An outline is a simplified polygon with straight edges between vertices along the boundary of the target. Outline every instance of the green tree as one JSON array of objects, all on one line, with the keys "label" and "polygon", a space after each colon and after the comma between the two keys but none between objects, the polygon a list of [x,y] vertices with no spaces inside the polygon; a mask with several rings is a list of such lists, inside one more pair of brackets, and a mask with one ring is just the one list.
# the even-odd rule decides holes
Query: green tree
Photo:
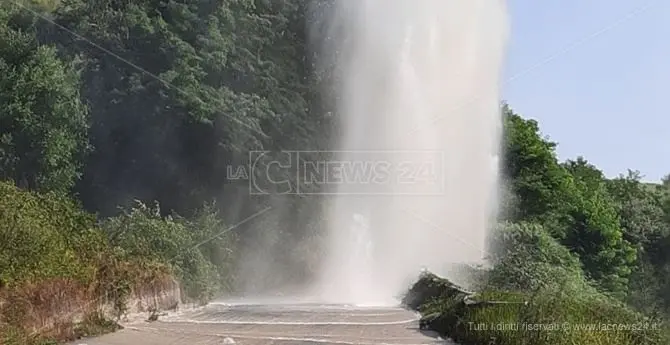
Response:
[{"label": "green tree", "polygon": [[87,162],[84,178],[78,189],[87,207],[108,214],[115,213],[118,204],[127,205],[134,199],[160,201],[166,213],[172,210],[187,214],[199,207],[202,201],[219,197],[228,184],[226,167],[249,163],[249,150],[314,150],[311,144],[323,127],[321,116],[310,116],[309,66],[304,31],[304,3],[300,1],[269,1],[173,0],[160,2],[145,0],[131,2],[104,0],[98,1],[64,0],[56,15],[57,22],[87,39],[81,40],[67,32],[45,24],[40,36],[44,41],[57,43],[67,56],[81,56],[84,82],[83,93],[91,106],[92,120],[91,137],[95,150]]},{"label": "green tree", "polygon": [[556,144],[542,137],[537,121],[524,119],[513,111],[507,104],[503,104],[504,135],[503,148],[504,157],[502,167],[504,178],[508,180],[510,185],[510,191],[514,196],[515,202],[512,210],[507,210],[510,220],[517,221],[521,220],[545,222],[561,211],[566,199],[566,189],[570,182],[569,176],[557,161],[555,150]]},{"label": "green tree", "polygon": [[63,61],[58,57],[55,48],[38,44],[34,31],[21,20],[23,15],[16,6],[5,4],[0,6],[0,89],[0,179],[8,179],[23,187],[41,191],[68,192],[80,177],[84,156],[89,148],[87,139],[88,119],[87,109],[81,101],[79,91],[81,86],[79,76],[71,64]]},{"label": "green tree", "polygon": [[641,177],[639,172],[635,171],[629,171],[627,175],[622,175],[617,178],[607,181],[607,188],[610,194],[616,202],[617,212],[620,216],[621,224],[624,234],[624,238],[640,249],[643,250],[652,242],[668,234],[668,225],[664,221],[663,200],[661,196],[658,192],[641,182]]},{"label": "green tree", "polygon": [[636,249],[624,238],[615,204],[607,191],[604,174],[581,157],[574,161],[567,161],[563,165],[572,176],[576,192],[570,201],[568,215],[564,224],[567,228],[567,236],[562,242],[579,256],[588,275],[595,280],[606,290],[613,293],[622,298],[625,294],[631,269],[636,259]]},{"label": "green tree", "polygon": [[534,222],[543,225],[552,236],[578,256],[588,276],[599,283],[602,288],[616,294],[620,297],[625,293],[631,266],[635,260],[635,250],[623,237],[616,208],[605,186],[605,179],[602,173],[582,158],[562,164],[558,162],[555,151],[556,144],[542,137],[537,121],[527,120],[514,113],[506,103],[502,108],[505,127],[503,173],[508,182],[511,198],[514,202],[512,210],[507,212],[509,220]]}]

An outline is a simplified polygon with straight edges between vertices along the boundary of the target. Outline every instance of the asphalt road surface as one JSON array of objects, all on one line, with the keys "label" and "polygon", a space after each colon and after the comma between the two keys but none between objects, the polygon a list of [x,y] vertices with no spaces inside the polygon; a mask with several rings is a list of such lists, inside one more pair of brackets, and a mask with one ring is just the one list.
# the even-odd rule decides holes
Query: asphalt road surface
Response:
[{"label": "asphalt road surface", "polygon": [[333,344],[346,345],[368,345],[451,344],[428,332],[419,331],[417,314],[400,308],[362,307],[298,303],[270,303],[256,304],[239,302],[237,303],[213,303],[198,309],[184,311],[160,317],[158,321],[150,322],[139,320],[125,324],[123,330],[97,338],[77,341],[71,344],[102,345],[207,345],[211,344],[278,345],[298,344],[325,345]]}]

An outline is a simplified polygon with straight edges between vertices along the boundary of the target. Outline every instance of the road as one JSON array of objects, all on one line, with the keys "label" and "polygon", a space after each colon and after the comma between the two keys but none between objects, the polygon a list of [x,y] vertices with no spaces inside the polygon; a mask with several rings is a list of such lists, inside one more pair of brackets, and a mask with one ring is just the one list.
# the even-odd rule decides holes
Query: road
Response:
[{"label": "road", "polygon": [[327,345],[331,344],[346,345],[367,345],[452,344],[439,339],[433,334],[418,331],[418,317],[412,312],[400,308],[360,307],[298,303],[273,303],[255,304],[239,303],[213,303],[201,308],[167,315],[154,322],[140,320],[124,324],[123,330],[94,339],[81,340],[71,344],[102,345],[176,345],[180,344],[197,345],[222,344],[260,345],[281,345],[296,344]]}]

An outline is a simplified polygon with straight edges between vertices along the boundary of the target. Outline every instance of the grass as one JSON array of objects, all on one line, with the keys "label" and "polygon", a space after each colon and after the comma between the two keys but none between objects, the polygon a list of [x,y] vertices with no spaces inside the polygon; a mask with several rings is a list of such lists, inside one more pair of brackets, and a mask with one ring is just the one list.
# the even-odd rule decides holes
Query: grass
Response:
[{"label": "grass", "polygon": [[[174,279],[149,267],[122,262],[123,265],[115,265],[112,269],[100,270],[97,282],[91,285],[86,285],[71,279],[53,279],[36,283],[26,283],[10,288],[0,289],[0,345],[43,345],[95,336],[115,331],[121,328],[116,322],[127,310],[130,297],[156,296],[172,287]],[[101,310],[106,304],[112,307],[114,315],[104,315]]]},{"label": "grass", "polygon": [[472,300],[479,303],[468,305],[464,302],[465,294],[449,290],[450,283],[444,280],[440,283],[435,283],[435,276],[428,280],[423,276],[412,289],[416,291],[429,291],[416,285],[438,285],[447,289],[422,296],[423,301],[418,309],[424,316],[422,323],[462,345],[666,345],[670,343],[670,333],[666,324],[659,320],[653,320],[635,312],[625,305],[608,297],[595,293],[576,293],[552,289],[540,290],[533,294],[517,292],[501,291],[493,289],[485,290],[473,296]]},{"label": "grass", "polygon": [[60,4],[61,0],[22,0],[19,2],[25,5],[30,6],[34,9],[38,9],[45,12],[53,12]]},{"label": "grass", "polygon": [[[226,226],[212,207],[206,208],[193,219],[162,217],[157,206],[151,209],[142,205],[114,218],[108,218],[100,225],[94,215],[88,214],[74,201],[55,194],[42,194],[20,190],[12,184],[0,182],[0,250],[0,345],[39,345],[97,335],[118,329],[117,322],[131,309],[142,312],[154,308],[165,310],[173,308],[181,301],[204,301],[223,290],[230,279],[229,268],[232,258],[233,235],[221,236]],[[194,244],[210,238],[217,233],[218,237],[195,249]],[[161,295],[166,298],[154,298]]]},{"label": "grass", "polygon": [[93,290],[80,282],[70,279],[52,279],[34,283],[26,282],[8,289],[2,290],[0,294],[0,311],[2,326],[0,330],[0,344],[15,345],[34,345],[49,344],[61,341],[74,340],[90,334],[99,334],[116,329],[96,311],[98,303],[91,303],[94,299]]}]

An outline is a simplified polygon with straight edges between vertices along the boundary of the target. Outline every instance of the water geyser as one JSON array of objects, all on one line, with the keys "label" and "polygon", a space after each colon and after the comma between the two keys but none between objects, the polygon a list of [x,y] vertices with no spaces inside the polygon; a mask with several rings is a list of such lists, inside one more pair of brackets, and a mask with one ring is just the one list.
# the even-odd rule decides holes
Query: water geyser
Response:
[{"label": "water geyser", "polygon": [[501,130],[500,99],[501,70],[508,29],[505,5],[503,0],[337,0],[329,11],[329,40],[325,50],[337,55],[337,112],[344,124],[337,161],[345,166],[337,171],[339,184],[328,210],[329,217],[328,256],[318,290],[323,299],[336,303],[363,304],[392,304],[423,268],[459,281],[448,268],[454,263],[481,263],[485,257],[487,229],[496,208],[497,160]]}]

